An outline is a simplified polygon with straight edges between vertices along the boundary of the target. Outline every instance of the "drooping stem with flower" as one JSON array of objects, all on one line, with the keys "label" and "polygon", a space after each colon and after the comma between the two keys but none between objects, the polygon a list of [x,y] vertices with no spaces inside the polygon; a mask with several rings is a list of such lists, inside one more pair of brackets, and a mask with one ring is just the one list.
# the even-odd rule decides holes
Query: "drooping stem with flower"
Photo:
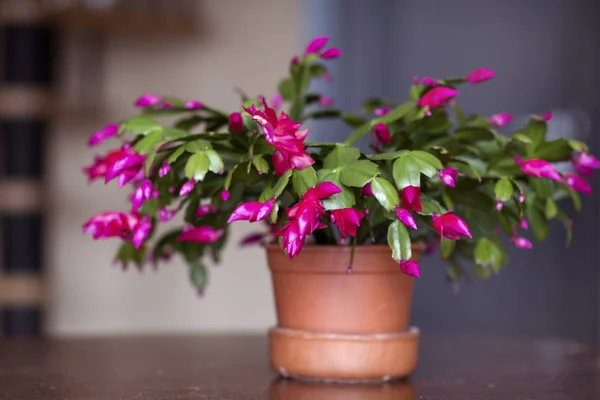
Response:
[{"label": "drooping stem with flower", "polygon": [[[568,197],[579,208],[578,192],[592,193],[587,179],[600,164],[581,141],[545,138],[552,114],[534,115],[527,124],[510,133],[498,133],[497,128],[509,129],[513,115],[500,113],[485,117],[466,114],[460,107],[460,84],[478,85],[496,76],[490,69],[480,68],[462,77],[444,79],[414,78],[407,103],[368,98],[359,114],[334,109],[332,99],[310,91],[314,79],[332,80],[326,64],[342,55],[339,49],[326,47],[329,39],[320,36],[307,45],[302,55],[292,58],[289,77],[282,80],[272,101],[258,95],[252,98],[242,95],[241,107],[226,113],[199,101],[147,94],[133,102],[142,113],[94,133],[88,143],[91,147],[106,140],[120,139],[120,144],[83,169],[90,181],[102,178],[106,184],[114,180],[130,195],[130,210],[102,212],[84,224],[84,231],[96,238],[117,237],[124,241],[117,254],[117,262],[141,265],[147,260],[156,263],[178,253],[190,266],[190,279],[200,290],[207,282],[206,257],[218,262],[232,223],[242,220],[266,226],[262,231],[242,240],[246,243],[277,241],[289,258],[297,256],[307,244],[348,246],[387,244],[401,271],[412,276],[420,276],[419,265],[411,259],[414,245],[421,244],[430,251],[439,242],[443,259],[447,260],[449,278],[458,279],[466,273],[460,263],[472,261],[475,275],[485,278],[508,263],[504,242],[526,249],[533,246],[527,235],[529,226],[536,240],[546,239],[551,219],[561,221],[571,236],[572,220],[559,208],[558,201]],[[310,134],[303,125],[305,121],[338,118],[350,128],[345,143],[315,141],[328,135],[316,124]],[[554,162],[572,160],[573,172],[559,172]],[[173,229],[165,231],[161,223],[179,221]],[[176,121],[168,126],[160,122],[164,116]],[[509,240],[503,242],[500,228]]]}]

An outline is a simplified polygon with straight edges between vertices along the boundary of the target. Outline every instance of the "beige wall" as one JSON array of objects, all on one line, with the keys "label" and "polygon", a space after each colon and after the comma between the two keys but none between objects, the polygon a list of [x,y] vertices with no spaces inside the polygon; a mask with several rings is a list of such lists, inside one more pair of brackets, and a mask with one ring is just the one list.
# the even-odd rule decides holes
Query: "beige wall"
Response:
[{"label": "beige wall", "polygon": [[158,272],[148,269],[140,273],[133,269],[124,273],[110,265],[117,241],[94,241],[81,233],[81,225],[92,213],[113,209],[125,209],[125,191],[120,192],[113,183],[106,187],[101,182],[88,186],[79,168],[92,160],[94,152],[85,148],[88,135],[105,123],[134,111],[129,105],[137,95],[144,92],[175,94],[185,99],[195,99],[228,109],[238,107],[238,97],[233,91],[234,86],[243,87],[250,94],[271,94],[275,89],[278,78],[285,74],[290,55],[300,51],[301,3],[291,0],[205,0],[199,10],[204,31],[195,38],[174,41],[163,39],[143,44],[138,40],[112,40],[106,47],[104,88],[109,117],[93,121],[65,118],[56,123],[50,152],[47,206],[49,215],[47,250],[51,300],[48,324],[50,332],[56,335],[178,331],[264,330],[275,322],[271,289],[263,253],[259,248],[239,249],[236,244],[239,237],[253,228],[249,225],[237,224],[222,264],[211,268],[211,283],[204,298],[198,298],[188,283],[186,267],[179,261],[162,266]]}]

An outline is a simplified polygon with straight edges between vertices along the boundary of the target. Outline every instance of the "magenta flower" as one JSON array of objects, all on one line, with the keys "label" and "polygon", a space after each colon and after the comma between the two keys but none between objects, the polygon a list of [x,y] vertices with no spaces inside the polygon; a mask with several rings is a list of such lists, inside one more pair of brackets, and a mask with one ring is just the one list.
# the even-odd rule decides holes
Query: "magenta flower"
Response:
[{"label": "magenta flower", "polygon": [[545,112],[543,115],[543,119],[546,121],[550,121],[551,120],[553,116],[552,112]]},{"label": "magenta flower", "polygon": [[345,209],[332,210],[330,217],[331,221],[336,225],[340,232],[343,238],[345,238],[349,235],[352,236],[356,236],[357,228],[360,224],[360,220],[364,218],[365,214],[352,208],[343,208]]},{"label": "magenta flower", "polygon": [[451,187],[455,187],[455,182],[458,178],[458,174],[457,170],[451,167],[447,167],[438,173],[439,176],[442,182],[446,185]]},{"label": "magenta flower", "polygon": [[153,226],[150,217],[144,216],[140,221],[133,229],[131,236],[131,241],[135,248],[140,248],[148,236]]},{"label": "magenta flower", "polygon": [[427,76],[423,78],[422,79],[421,81],[423,85],[430,86],[435,86],[437,85],[437,81]]},{"label": "magenta flower", "polygon": [[519,203],[524,203],[525,201],[525,195],[522,193],[520,193],[518,199]]},{"label": "magenta flower", "polygon": [[521,219],[520,222],[520,227],[523,229],[527,230],[529,226],[527,220],[525,219]]},{"label": "magenta flower", "polygon": [[256,222],[262,220],[268,216],[271,212],[274,206],[275,202],[275,198],[271,198],[263,203],[257,201],[247,202],[240,205],[234,209],[227,222],[228,223],[240,220],[246,220],[250,222]]},{"label": "magenta flower", "polygon": [[158,176],[161,178],[168,174],[170,172],[171,168],[169,163],[165,161],[158,171]]},{"label": "magenta flower", "polygon": [[519,157],[515,157],[515,161],[520,167],[523,173],[530,176],[535,177],[544,177],[558,182],[562,182],[562,178],[558,172],[550,162],[540,159],[531,159],[526,161],[522,161]]},{"label": "magenta flower", "polygon": [[442,236],[452,240],[459,240],[461,236],[471,238],[472,236],[466,223],[461,218],[450,212],[439,216],[435,214],[432,215],[433,221],[433,228]]},{"label": "magenta flower", "polygon": [[212,204],[202,204],[204,205],[199,205],[195,214],[196,217],[202,217],[207,215],[214,214],[218,212],[218,208],[216,205]]},{"label": "magenta flower", "polygon": [[374,195],[372,191],[371,184],[371,182],[369,182],[363,186],[363,188],[362,193],[363,197],[370,197]]},{"label": "magenta flower", "polygon": [[306,236],[311,234],[316,230],[327,226],[321,223],[321,219],[325,212],[321,199],[326,198],[334,194],[341,192],[341,189],[331,182],[323,182],[310,189],[303,195],[298,203],[285,211],[289,221],[278,231],[277,236],[282,236],[282,249],[286,249],[289,257],[292,258],[302,249]]},{"label": "magenta flower", "polygon": [[387,125],[383,123],[377,123],[374,128],[374,135],[375,137],[380,143],[385,144],[389,143],[391,140],[391,134],[389,129]]},{"label": "magenta flower", "polygon": [[169,109],[174,108],[174,104],[170,101],[164,101],[161,106],[161,108],[165,109]]},{"label": "magenta flower", "polygon": [[177,211],[178,210],[170,210],[165,207],[166,206],[161,206],[159,210],[159,221],[162,222],[166,222],[170,220],[176,215]]},{"label": "magenta flower", "polygon": [[102,130],[96,132],[90,137],[88,142],[88,146],[94,146],[100,143],[110,137],[114,136],[118,133],[119,129],[119,124],[110,124],[105,126]]},{"label": "magenta flower", "polygon": [[275,110],[279,110],[283,105],[284,100],[283,99],[283,98],[279,92],[277,92],[272,96],[271,101],[271,103],[273,107]]},{"label": "magenta flower", "polygon": [[132,212],[137,212],[145,200],[149,200],[152,196],[153,192],[153,185],[151,181],[147,179],[143,180],[134,191],[132,197]]},{"label": "magenta flower", "polygon": [[422,211],[422,206],[420,198],[420,187],[408,186],[403,189],[401,193],[402,207],[404,209],[420,212]]},{"label": "magenta flower", "polygon": [[417,105],[421,107],[428,107],[431,109],[445,105],[447,101],[460,94],[457,90],[447,87],[443,86],[439,86],[430,90],[426,93],[417,101]]},{"label": "magenta flower", "polygon": [[200,109],[203,107],[203,103],[196,101],[191,100],[193,101],[188,101],[186,102],[184,107],[191,110]]},{"label": "magenta flower", "polygon": [[162,104],[164,99],[160,96],[153,94],[144,94],[138,98],[135,102],[134,105],[137,107],[144,108],[151,107],[155,107]]},{"label": "magenta flower", "polygon": [[420,277],[420,269],[418,263],[412,260],[402,260],[400,263],[400,268],[403,273],[409,276],[414,277]]},{"label": "magenta flower", "polygon": [[290,61],[290,62],[292,65],[296,65],[299,64],[299,60],[298,56],[294,56]]},{"label": "magenta flower", "polygon": [[513,117],[511,114],[507,113],[499,113],[501,114],[496,114],[492,115],[489,119],[492,126],[501,127],[506,125],[511,121]]},{"label": "magenta flower", "polygon": [[182,232],[180,236],[176,240],[183,242],[208,243],[213,243],[217,241],[224,233],[223,229],[216,230],[216,229],[210,226],[199,226]]},{"label": "magenta flower", "polygon": [[118,177],[119,186],[122,187],[128,182],[132,180],[138,176],[142,168],[145,161],[145,156],[135,153],[129,145],[125,145],[121,148],[116,150],[109,151],[104,157],[100,156],[96,156],[93,164],[82,169],[86,173],[90,181],[100,178],[104,178],[106,183],[113,179]]},{"label": "magenta flower", "polygon": [[412,215],[409,211],[405,209],[400,207],[396,207],[395,209],[397,216],[397,217],[404,225],[413,229],[417,229],[416,221]]},{"label": "magenta flower", "polygon": [[497,200],[496,204],[495,208],[496,206],[497,211],[501,211],[503,208],[503,202],[501,200]]},{"label": "magenta flower", "polygon": [[330,48],[321,53],[320,57],[325,60],[330,60],[338,58],[343,54],[341,50],[337,48]]},{"label": "magenta flower", "polygon": [[304,141],[308,131],[306,130],[298,131],[301,124],[291,120],[287,114],[283,111],[278,118],[275,111],[269,107],[263,97],[264,111],[259,110],[253,105],[249,108],[244,108],[259,124],[265,136],[267,143],[276,149],[272,156],[273,163],[277,174],[282,175],[290,169],[301,170],[311,165],[315,162],[306,151]]},{"label": "magenta flower", "polygon": [[468,80],[471,84],[475,84],[483,82],[491,79],[495,77],[495,73],[490,69],[486,68],[480,68],[471,72],[467,77],[467,82]]},{"label": "magenta flower", "polygon": [[320,36],[322,37],[317,37],[312,40],[306,47],[305,51],[305,55],[319,53],[327,43],[329,41],[329,37],[325,36]]},{"label": "magenta flower", "polygon": [[573,166],[578,173],[585,176],[593,176],[593,169],[597,169],[600,168],[600,161],[593,156],[585,152],[579,152],[572,155],[571,159]]},{"label": "magenta flower", "polygon": [[221,198],[223,201],[227,201],[228,200],[230,196],[230,192],[227,190],[223,190],[221,193]]},{"label": "magenta flower", "polygon": [[590,184],[582,177],[578,175],[570,173],[565,173],[565,180],[568,187],[576,191],[584,193],[589,195],[592,194],[592,189]]},{"label": "magenta flower", "polygon": [[267,235],[263,233],[252,233],[242,238],[242,239],[239,243],[240,246],[247,246],[261,243],[265,237]]},{"label": "magenta flower", "polygon": [[229,115],[228,122],[228,126],[230,131],[236,133],[240,133],[244,132],[244,124],[242,116],[240,112],[234,112]]},{"label": "magenta flower", "polygon": [[125,240],[131,240],[135,247],[139,248],[148,235],[152,228],[150,217],[145,217],[141,218],[138,214],[134,213],[112,212],[106,212],[95,215],[83,225],[83,233],[90,233],[94,239],[115,237],[119,237]]},{"label": "magenta flower", "polygon": [[417,76],[413,76],[412,81],[413,85],[418,85],[419,83],[419,77]]},{"label": "magenta flower", "polygon": [[387,114],[391,111],[390,107],[389,107],[385,106],[387,107],[378,108],[374,110],[375,115],[379,117],[383,116]]},{"label": "magenta flower", "polygon": [[191,179],[181,186],[179,193],[179,196],[184,196],[190,193],[194,188],[196,182],[192,179]]},{"label": "magenta flower", "polygon": [[329,107],[333,106],[333,100],[331,97],[327,96],[321,96],[318,102],[318,105],[322,107]]},{"label": "magenta flower", "polygon": [[516,247],[523,249],[528,249],[532,248],[532,243],[527,239],[523,237],[512,237],[510,240],[514,243]]}]

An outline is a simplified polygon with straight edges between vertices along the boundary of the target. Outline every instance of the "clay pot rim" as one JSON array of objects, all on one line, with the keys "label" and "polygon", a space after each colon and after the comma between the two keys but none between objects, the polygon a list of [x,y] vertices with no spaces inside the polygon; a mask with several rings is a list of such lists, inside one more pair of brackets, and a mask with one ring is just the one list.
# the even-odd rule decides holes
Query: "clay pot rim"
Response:
[{"label": "clay pot rim", "polygon": [[[335,249],[342,252],[351,252],[352,246],[332,245],[305,244],[300,252],[323,252],[328,253]],[[377,244],[373,245],[357,245],[355,248],[355,252],[368,253],[390,252],[390,247],[386,244]],[[281,253],[281,249],[276,243],[262,243],[261,245],[268,252],[276,251]],[[424,251],[424,244],[420,242],[411,244],[411,251],[420,253]]]}]

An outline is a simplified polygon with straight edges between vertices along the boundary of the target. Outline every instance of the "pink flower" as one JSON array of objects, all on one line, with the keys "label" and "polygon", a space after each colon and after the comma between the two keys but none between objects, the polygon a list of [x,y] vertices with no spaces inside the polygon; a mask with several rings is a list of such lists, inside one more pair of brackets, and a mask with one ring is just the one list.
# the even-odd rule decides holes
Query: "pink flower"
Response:
[{"label": "pink flower", "polygon": [[412,81],[413,85],[418,85],[419,83],[419,77],[417,76],[413,76]]},{"label": "pink flower", "polygon": [[600,168],[600,161],[593,156],[585,152],[579,152],[572,155],[571,160],[574,167],[577,172],[582,175],[587,176],[593,176],[593,169],[597,169]]},{"label": "pink flower", "polygon": [[421,81],[423,85],[429,86],[433,86],[437,85],[437,81],[427,76],[423,78],[422,79]]},{"label": "pink flower", "polygon": [[174,104],[170,101],[164,101],[161,107],[164,109],[169,109],[174,108]]},{"label": "pink flower", "polygon": [[297,123],[290,119],[288,115],[283,111],[278,118],[274,109],[269,107],[263,97],[264,111],[259,110],[253,105],[249,108],[244,108],[261,127],[266,139],[267,143],[276,149],[272,156],[273,163],[277,174],[281,175],[290,169],[301,170],[311,165],[315,162],[306,151],[304,141],[308,131],[306,130],[298,131],[302,123]]},{"label": "pink flower", "polygon": [[88,142],[88,146],[94,146],[100,143],[108,138],[113,136],[117,134],[119,130],[119,124],[110,124],[105,126],[102,130],[96,132],[90,137]]},{"label": "pink flower", "polygon": [[135,213],[127,213],[111,211],[95,215],[83,225],[83,232],[92,234],[93,239],[119,237],[125,240],[131,240],[135,247],[139,248],[148,235],[152,227],[151,221],[149,217],[141,217]]},{"label": "pink flower", "polygon": [[404,225],[413,229],[417,229],[417,226],[414,218],[411,213],[407,210],[403,208],[399,207],[396,207],[395,210],[398,218]]},{"label": "pink flower", "polygon": [[292,65],[296,65],[299,64],[299,60],[298,56],[294,56],[291,60],[290,62]]},{"label": "pink flower", "polygon": [[179,193],[179,196],[184,196],[190,193],[194,188],[196,182],[192,179],[191,179],[181,186]]},{"label": "pink flower", "polygon": [[374,110],[375,115],[379,117],[383,116],[387,114],[391,111],[390,107],[381,107],[383,108],[378,108]]},{"label": "pink flower", "polygon": [[84,167],[83,171],[87,174],[90,181],[99,178],[104,177],[106,183],[118,177],[119,186],[122,187],[128,182],[137,177],[141,170],[145,161],[145,156],[135,153],[129,145],[124,145],[122,148],[110,151],[105,157],[96,156],[94,162],[91,166]]},{"label": "pink flower", "polygon": [[221,193],[221,198],[223,201],[227,201],[228,200],[230,196],[230,192],[227,190],[223,190]]},{"label": "pink flower", "polygon": [[513,243],[514,243],[516,247],[523,249],[528,249],[532,248],[532,243],[527,239],[523,237],[514,237],[510,239]]},{"label": "pink flower", "polygon": [[515,157],[515,161],[520,167],[523,173],[533,177],[544,177],[558,182],[562,182],[562,178],[558,172],[550,162],[540,159],[531,159],[526,161],[522,161],[519,157]]},{"label": "pink flower", "polygon": [[135,102],[134,105],[137,107],[143,108],[150,107],[154,107],[162,104],[164,99],[160,96],[153,94],[144,94],[138,98]]},{"label": "pink flower", "polygon": [[363,186],[363,188],[362,193],[363,197],[370,197],[374,195],[372,191],[371,184],[369,181],[368,183]]},{"label": "pink flower", "polygon": [[267,234],[259,233],[253,233],[243,237],[239,244],[242,246],[245,246],[257,244],[262,242],[266,235]]},{"label": "pink flower", "polygon": [[522,193],[521,192],[518,198],[519,203],[524,203],[525,199],[525,195]]},{"label": "pink flower", "polygon": [[132,212],[137,212],[145,200],[149,200],[152,196],[153,189],[153,185],[151,181],[147,179],[143,180],[134,191],[132,197]]},{"label": "pink flower", "polygon": [[349,235],[352,236],[356,236],[357,228],[360,224],[360,220],[364,218],[365,214],[352,208],[345,208],[343,209],[333,210],[330,217],[331,221],[337,226],[343,238],[345,238]]},{"label": "pink flower", "polygon": [[543,118],[545,121],[549,121],[551,120],[553,115],[552,116],[552,112],[546,112],[543,114]]},{"label": "pink flower", "polygon": [[283,98],[280,93],[277,92],[272,96],[271,101],[272,105],[275,110],[279,110],[282,106],[284,101]]},{"label": "pink flower", "polygon": [[216,205],[212,204],[205,204],[203,205],[199,205],[195,214],[196,217],[202,217],[207,215],[216,213],[218,212],[218,208]]},{"label": "pink flower", "polygon": [[432,109],[438,107],[443,106],[446,102],[459,94],[457,90],[447,87],[443,86],[439,86],[432,89],[427,92],[417,101],[417,105],[421,107],[428,107]]},{"label": "pink flower", "polygon": [[389,143],[391,140],[391,134],[389,129],[387,125],[383,123],[377,123],[374,128],[374,134],[376,138],[380,143],[385,144]]},{"label": "pink flower", "polygon": [[400,263],[400,268],[403,273],[409,276],[414,277],[420,277],[420,269],[418,263],[414,261],[410,260],[402,260]]},{"label": "pink flower", "polygon": [[491,79],[495,77],[495,73],[490,69],[486,68],[480,68],[471,72],[467,77],[467,82],[468,80],[471,84],[475,84],[483,82]]},{"label": "pink flower", "polygon": [[333,101],[331,97],[327,96],[321,96],[318,102],[318,105],[322,107],[330,107],[333,105]]},{"label": "pink flower", "polygon": [[501,127],[506,125],[511,121],[513,117],[511,114],[507,113],[501,113],[499,114],[495,114],[490,117],[490,122],[492,126]]},{"label": "pink flower", "polygon": [[229,115],[228,121],[228,125],[229,129],[231,132],[240,133],[244,132],[244,124],[242,116],[240,112],[234,112]]},{"label": "pink flower", "polygon": [[401,194],[402,204],[402,208],[405,209],[420,212],[422,211],[422,206],[420,198],[420,187],[411,186],[407,186],[402,190]]},{"label": "pink flower", "polygon": [[497,211],[501,211],[503,208],[503,202],[500,200],[499,199],[496,203],[496,207]]},{"label": "pink flower", "polygon": [[435,214],[432,215],[433,221],[433,228],[442,236],[452,240],[459,240],[461,236],[471,238],[472,236],[466,223],[461,218],[450,212],[439,216]]},{"label": "pink flower", "polygon": [[321,53],[320,57],[325,60],[330,60],[338,58],[343,54],[341,50],[337,48],[330,48]]},{"label": "pink flower", "polygon": [[570,173],[565,173],[565,179],[567,186],[576,191],[584,193],[589,195],[592,194],[592,189],[589,183],[582,177],[578,175]]},{"label": "pink flower", "polygon": [[191,100],[193,101],[188,101],[186,102],[184,107],[191,110],[200,109],[203,107],[203,103],[196,101]]},{"label": "pink flower", "polygon": [[291,208],[286,210],[288,221],[279,231],[277,235],[282,237],[282,250],[286,249],[289,257],[292,258],[302,249],[306,236],[311,234],[316,230],[327,226],[321,223],[321,219],[325,212],[321,199],[326,198],[334,194],[341,192],[341,189],[331,182],[323,182],[310,189],[303,195],[298,203]]},{"label": "pink flower", "polygon": [[216,230],[216,229],[210,226],[199,226],[182,232],[181,235],[176,240],[183,242],[208,243],[213,243],[217,241],[224,233],[223,229]]},{"label": "pink flower", "polygon": [[168,174],[169,173],[171,168],[169,163],[165,161],[161,167],[159,168],[158,175],[161,178]]},{"label": "pink flower", "polygon": [[313,54],[315,53],[319,53],[327,43],[329,41],[329,37],[325,36],[320,36],[322,37],[317,37],[312,40],[306,47],[305,51],[305,55]]},{"label": "pink flower", "polygon": [[458,178],[458,174],[457,170],[451,167],[447,167],[438,173],[439,176],[442,182],[446,185],[451,187],[455,187],[455,182]]},{"label": "pink flower", "polygon": [[529,226],[527,220],[525,219],[521,219],[520,222],[520,226],[521,228],[527,230]]},{"label": "pink flower", "polygon": [[268,216],[271,212],[274,206],[275,202],[275,198],[271,198],[263,203],[257,201],[247,202],[240,205],[234,209],[227,222],[228,223],[240,220],[246,220],[250,222],[256,222],[262,220]]},{"label": "pink flower", "polygon": [[170,220],[176,215],[177,211],[178,210],[170,210],[165,207],[166,206],[161,206],[159,210],[159,221],[162,222],[166,222]]}]

